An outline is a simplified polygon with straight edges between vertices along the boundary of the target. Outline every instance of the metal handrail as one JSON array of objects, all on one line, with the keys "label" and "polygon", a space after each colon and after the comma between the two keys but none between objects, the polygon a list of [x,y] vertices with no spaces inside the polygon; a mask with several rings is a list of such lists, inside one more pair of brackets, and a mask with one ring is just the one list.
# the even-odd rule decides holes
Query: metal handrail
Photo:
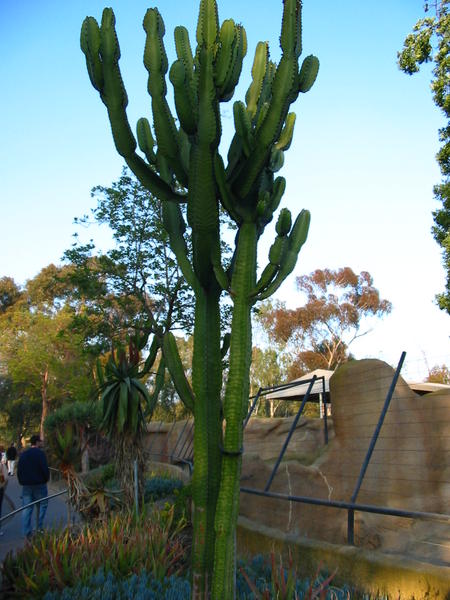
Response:
[{"label": "metal handrail", "polygon": [[410,511],[385,507],[341,501],[336,501],[300,496],[296,496],[272,492],[267,492],[251,488],[241,487],[240,492],[277,499],[327,507],[386,515],[424,520],[444,522],[450,524],[450,515],[446,514],[417,511]]},{"label": "metal handrail", "polygon": [[39,504],[44,501],[47,500],[47,501],[53,498],[67,493],[69,489],[66,489],[61,491],[39,499],[27,504],[12,511],[6,515],[0,518],[0,524],[5,520],[11,517],[25,509],[36,504]]}]

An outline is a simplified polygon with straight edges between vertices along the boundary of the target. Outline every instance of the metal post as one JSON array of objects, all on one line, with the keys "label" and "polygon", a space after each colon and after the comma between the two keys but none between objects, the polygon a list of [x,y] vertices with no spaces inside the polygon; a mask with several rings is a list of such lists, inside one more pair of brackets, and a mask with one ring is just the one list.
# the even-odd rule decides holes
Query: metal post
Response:
[{"label": "metal post", "polygon": [[[179,458],[184,457],[186,456],[190,447],[190,434],[192,433],[193,427],[193,422],[190,428],[186,433],[184,441],[178,455]],[[184,450],[186,454],[182,454]],[[188,444],[188,445],[187,449],[186,444]],[[185,449],[186,447],[186,451],[185,450]]]},{"label": "metal post", "polygon": [[271,474],[264,490],[266,492],[269,490],[276,473],[287,448],[287,447],[301,415],[303,411],[305,405],[309,398],[310,393],[315,382],[317,377],[314,375],[310,382],[306,393],[296,416],[292,424],[281,451],[273,470]]},{"label": "metal post", "polygon": [[138,480],[138,462],[136,459],[134,462],[134,486],[135,504],[136,518],[139,514],[139,505]]},{"label": "metal post", "polygon": [[322,383],[323,394],[324,404],[324,438],[325,444],[328,444],[328,431],[327,410],[326,394],[325,385],[325,379],[323,376]]},{"label": "metal post", "polygon": [[[355,503],[363,481],[366,472],[375,446],[389,406],[403,365],[406,356],[406,352],[402,352],[399,362],[390,386],[376,427],[374,432],[359,475],[358,480],[351,498],[351,502]],[[353,534],[354,518],[353,511],[349,511],[348,520],[348,543],[353,545]]]},{"label": "metal post", "polygon": [[261,394],[263,388],[259,388],[258,392],[254,398],[252,403],[245,420],[243,426],[244,430],[245,429],[257,403]]},{"label": "metal post", "polygon": [[[187,419],[184,425],[180,434],[179,435],[170,455],[170,462],[172,462],[175,451],[180,441],[187,426],[190,419]],[[168,435],[169,436],[172,431],[173,427],[172,428]]]}]

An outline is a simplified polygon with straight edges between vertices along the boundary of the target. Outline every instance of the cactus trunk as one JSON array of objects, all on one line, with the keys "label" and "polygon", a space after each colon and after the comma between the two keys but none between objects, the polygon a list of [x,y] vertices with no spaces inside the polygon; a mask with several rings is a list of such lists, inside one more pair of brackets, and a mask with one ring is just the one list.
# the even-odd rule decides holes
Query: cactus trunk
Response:
[{"label": "cactus trunk", "polygon": [[212,597],[216,599],[233,598],[235,571],[235,533],[239,504],[239,490],[243,445],[243,419],[247,408],[249,384],[249,372],[251,360],[251,310],[252,304],[251,293],[255,285],[257,229],[254,223],[244,223],[239,231],[234,272],[231,284],[234,301],[230,346],[230,363],[224,403],[224,432],[221,480],[215,520],[216,538],[213,589]]},{"label": "cactus trunk", "polygon": [[195,465],[193,477],[193,522],[194,528],[192,562],[193,599],[201,599],[208,598],[213,573],[215,533],[214,528],[214,517],[219,485],[221,462],[220,450],[221,436],[221,408],[220,401],[221,379],[220,329],[219,294],[215,291],[207,293],[201,288],[197,291],[195,318],[193,368],[193,384],[196,400],[194,410],[195,427],[194,432],[194,455]]}]

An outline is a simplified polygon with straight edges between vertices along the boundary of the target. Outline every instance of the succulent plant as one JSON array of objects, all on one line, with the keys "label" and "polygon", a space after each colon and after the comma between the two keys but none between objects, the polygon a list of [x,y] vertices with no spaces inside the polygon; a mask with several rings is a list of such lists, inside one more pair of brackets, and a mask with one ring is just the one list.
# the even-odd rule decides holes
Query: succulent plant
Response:
[{"label": "succulent plant", "polygon": [[[148,89],[152,102],[153,124],[145,118],[139,119],[135,138],[126,115],[127,97],[119,66],[120,52],[112,9],[104,9],[100,26],[93,17],[86,17],[81,30],[81,43],[90,79],[106,106],[116,149],[144,186],[162,201],[164,223],[179,266],[196,297],[192,387],[186,379],[171,332],[166,334],[161,342],[166,363],[182,400],[193,410],[195,422],[194,443],[195,466],[193,480],[194,534],[192,561],[192,598],[232,599],[235,576],[235,527],[237,522],[243,433],[243,417],[247,407],[251,353],[251,309],[256,302],[272,295],[295,267],[299,251],[306,239],[311,215],[304,209],[293,222],[287,208],[279,216],[267,266],[257,279],[257,243],[266,225],[272,220],[285,189],[285,179],[274,175],[282,166],[293,135],[295,115],[288,110],[299,94],[308,91],[315,81],[319,64],[315,56],[307,56],[299,67],[301,48],[301,0],[284,0],[280,41],[282,54],[279,64],[270,61],[267,42],[257,44],[252,70],[252,80],[243,102],[233,103],[235,131],[228,153],[226,166],[219,150],[221,135],[220,104],[231,99],[240,76],[247,45],[245,29],[229,18],[220,27],[216,0],[201,0],[196,34],[197,48],[192,51],[187,30],[181,26],[174,30],[177,58],[170,68],[164,46],[165,25],[157,8],[148,9],[143,24],[147,36],[143,60],[148,73]],[[221,400],[222,362],[219,299],[224,290],[232,297],[233,309],[229,350],[229,369],[223,404]],[[219,219],[221,207],[237,227],[234,255],[228,268],[222,264]],[[166,73],[172,83],[177,119],[173,116],[167,98]],[[188,251],[184,235],[188,224],[192,233],[192,255]],[[187,203],[187,224],[179,206]]]}]

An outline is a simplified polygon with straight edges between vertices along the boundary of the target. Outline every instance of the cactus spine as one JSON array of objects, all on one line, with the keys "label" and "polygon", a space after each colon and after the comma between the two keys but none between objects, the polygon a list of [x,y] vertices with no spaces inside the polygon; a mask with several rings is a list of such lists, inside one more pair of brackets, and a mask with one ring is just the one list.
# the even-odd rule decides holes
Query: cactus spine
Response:
[{"label": "cactus spine", "polygon": [[[187,382],[172,334],[165,334],[159,344],[180,397],[195,414],[194,444],[195,466],[193,481],[194,511],[194,538],[192,558],[193,598],[224,600],[233,597],[235,556],[234,535],[237,520],[243,434],[242,423],[247,404],[251,355],[251,307],[258,301],[271,295],[294,269],[299,251],[306,239],[309,225],[309,211],[302,211],[292,226],[291,213],[285,208],[278,217],[275,239],[269,251],[269,261],[258,280],[256,259],[258,239],[277,209],[285,189],[285,179],[273,176],[282,166],[293,135],[295,115],[288,110],[300,93],[310,90],[317,75],[318,61],[314,56],[306,57],[300,69],[298,62],[301,51],[300,0],[284,0],[281,38],[282,56],[278,65],[269,60],[268,44],[261,42],[257,45],[252,70],[252,80],[243,102],[236,102],[233,109],[236,132],[230,146],[227,166],[218,150],[221,137],[220,103],[231,99],[239,79],[247,46],[245,29],[231,19],[219,24],[216,0],[201,0],[196,34],[197,48],[192,53],[188,33],[184,27],[175,28],[176,61],[169,67],[163,41],[165,30],[163,20],[157,8],[147,10],[143,24],[147,35],[144,52],[144,63],[148,73],[148,90],[152,100],[153,123],[142,117],[137,123],[137,143],[145,158],[136,152],[137,145],[126,116],[127,98],[119,66],[120,50],[114,26],[114,15],[111,9],[105,9],[100,27],[92,17],[85,18],[81,33],[81,45],[91,82],[106,105],[116,148],[141,182],[163,202],[163,217],[172,248],[185,279],[193,289],[196,296],[192,388]],[[222,263],[220,246],[219,203],[237,227],[236,246],[231,265],[226,270]],[[231,331],[221,344],[219,298],[224,290],[230,294],[233,304]],[[229,348],[229,366],[223,405],[221,399],[223,353]],[[187,203],[187,220],[192,232],[192,252],[188,252],[185,236],[186,225],[180,203]],[[167,98],[167,73],[173,88],[177,120],[173,117]]]}]

